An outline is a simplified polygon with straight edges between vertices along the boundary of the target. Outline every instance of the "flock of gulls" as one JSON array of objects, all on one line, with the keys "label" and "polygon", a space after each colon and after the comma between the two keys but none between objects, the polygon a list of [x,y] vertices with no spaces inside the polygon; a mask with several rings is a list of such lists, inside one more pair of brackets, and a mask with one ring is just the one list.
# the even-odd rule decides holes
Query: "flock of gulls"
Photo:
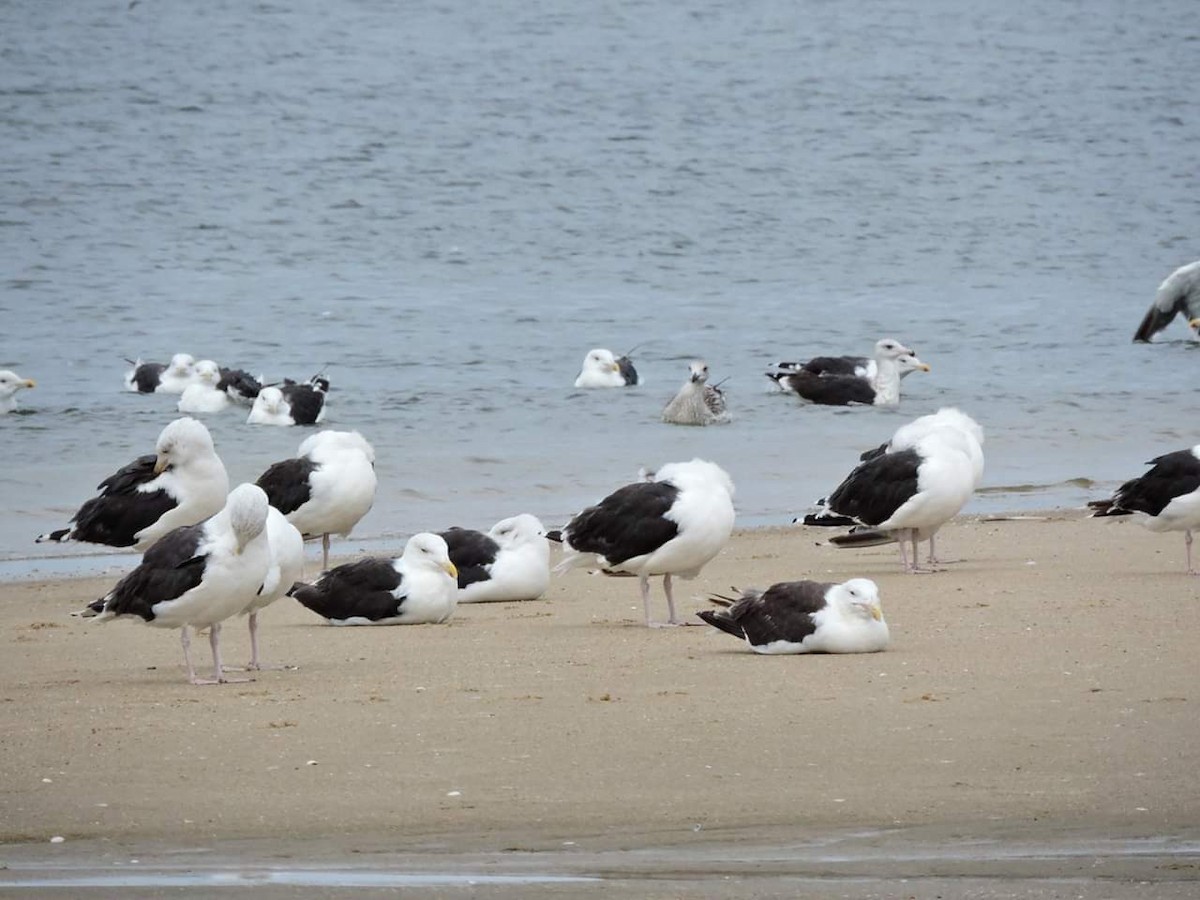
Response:
[{"label": "flock of gulls", "polygon": [[[267,465],[255,482],[231,486],[206,425],[187,414],[165,425],[153,449],[105,478],[64,527],[36,537],[36,541],[77,541],[136,549],[144,554],[139,565],[76,615],[101,621],[123,618],[180,631],[188,680],[197,685],[232,681],[219,649],[222,623],[238,615],[249,618],[251,670],[261,669],[257,613],[280,598],[291,597],[334,626],[443,623],[464,603],[538,599],[551,584],[551,544],[562,545],[556,573],[578,566],[637,577],[646,626],[685,624],[674,600],[673,579],[693,579],[728,543],[735,525],[734,482],[721,465],[701,459],[668,463],[616,489],[551,532],[527,512],[503,519],[485,532],[459,528],[412,535],[399,557],[371,557],[329,568],[329,536],[348,535],[373,505],[377,488],[374,447],[357,431],[319,430],[301,442],[294,457]],[[802,523],[849,529],[830,540],[835,546],[850,547],[896,542],[904,572],[937,571],[936,534],[960,511],[979,485],[984,471],[984,429],[961,409],[945,408],[902,425],[885,443],[864,451],[846,476]],[[710,598],[715,608],[697,612],[699,619],[764,654],[877,652],[890,640],[877,586],[869,579],[853,578],[840,584],[797,581]],[[181,413],[209,414],[235,404],[251,407],[248,423],[316,426],[322,419],[329,382],[324,377],[268,384],[245,373],[179,353],[166,364],[136,362],[124,379],[128,391],[177,394]],[[903,377],[929,368],[908,345],[883,337],[869,356],[824,357],[776,364],[766,375],[781,389],[815,405],[896,405]],[[1095,516],[1138,515],[1151,530],[1184,532],[1188,572],[1192,574],[1192,531],[1200,526],[1200,449],[1200,445],[1156,457],[1146,473],[1121,485],[1111,497],[1089,503]],[[1200,339],[1200,266],[1197,261],[1166,278],[1133,340],[1146,342],[1181,313]],[[693,361],[684,384],[661,412],[667,423],[698,427],[731,421],[720,386],[710,384],[707,363]],[[587,353],[574,386],[600,389],[633,386],[640,380],[629,356],[595,348]],[[198,677],[190,656],[192,630],[208,629],[213,663],[212,678]],[[14,409],[16,393],[35,384],[11,371],[0,371],[0,413]],[[304,541],[322,540],[322,570],[306,582]],[[651,580],[661,576],[668,619],[656,623],[651,611]],[[921,542],[929,545],[924,564],[918,555]]]}]

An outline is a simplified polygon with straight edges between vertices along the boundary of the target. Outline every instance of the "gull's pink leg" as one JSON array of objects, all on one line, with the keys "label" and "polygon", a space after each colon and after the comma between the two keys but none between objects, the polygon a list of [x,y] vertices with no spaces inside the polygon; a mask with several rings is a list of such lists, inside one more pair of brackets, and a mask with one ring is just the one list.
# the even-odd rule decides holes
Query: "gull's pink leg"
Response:
[{"label": "gull's pink leg", "polygon": [[638,576],[639,582],[639,586],[643,603],[645,623],[648,628],[653,626],[650,616],[650,601],[649,596],[650,590],[648,576],[644,574]]},{"label": "gull's pink leg", "polygon": [[329,563],[330,535],[326,532],[322,537],[322,549],[323,553],[322,572],[327,571]]},{"label": "gull's pink leg", "polygon": [[1193,537],[1191,530],[1185,530],[1185,542],[1187,561],[1187,568],[1188,574],[1195,575],[1200,574],[1193,569],[1191,553],[1192,549]]},{"label": "gull's pink leg", "polygon": [[902,561],[902,568],[904,572],[911,573],[914,569],[910,568],[907,556],[907,552],[905,540],[907,536],[901,533],[897,542]]}]

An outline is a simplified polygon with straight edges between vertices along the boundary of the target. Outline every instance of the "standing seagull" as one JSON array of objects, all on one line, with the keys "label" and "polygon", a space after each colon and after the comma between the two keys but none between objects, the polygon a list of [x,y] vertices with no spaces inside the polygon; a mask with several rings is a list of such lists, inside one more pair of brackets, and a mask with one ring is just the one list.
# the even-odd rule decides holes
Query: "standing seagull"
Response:
[{"label": "standing seagull", "polygon": [[1126,482],[1119,487],[1110,499],[1090,502],[1088,506],[1094,510],[1093,516],[1115,516],[1143,514],[1145,527],[1153,532],[1184,531],[1188,574],[1197,574],[1192,565],[1191,550],[1193,539],[1192,531],[1200,527],[1200,444],[1189,449],[1168,453],[1147,462],[1152,468],[1140,477]]},{"label": "standing seagull", "polygon": [[449,619],[457,605],[457,572],[449,557],[446,542],[438,535],[426,532],[410,537],[399,559],[369,558],[342,565],[324,573],[314,585],[296,584],[290,592],[299,602],[334,625],[378,625],[442,623]]},{"label": "standing seagull", "polygon": [[589,351],[584,360],[579,374],[573,385],[577,388],[595,388],[631,386],[639,383],[638,375],[627,355],[618,359],[610,350],[599,348]]},{"label": "standing seagull", "polygon": [[1200,260],[1178,268],[1167,277],[1158,288],[1155,299],[1140,324],[1133,338],[1133,342],[1150,342],[1153,336],[1167,327],[1178,314],[1183,314],[1192,331],[1191,335],[1194,340],[1200,337]]},{"label": "standing seagull", "polygon": [[733,504],[734,486],[729,475],[715,463],[697,459],[664,465],[651,478],[623,486],[599,502],[576,515],[556,537],[561,539],[567,555],[554,571],[561,572],[576,566],[598,565],[611,570],[637,574],[647,626],[652,626],[649,602],[649,576],[661,575],[668,604],[670,626],[683,623],[677,618],[672,589],[672,575],[691,579],[724,547],[731,535],[735,517]]},{"label": "standing seagull", "polygon": [[761,654],[842,653],[878,652],[886,648],[889,642],[889,629],[883,618],[877,585],[869,579],[855,578],[840,584],[805,581],[778,583],[763,591],[749,588],[736,599],[715,596],[712,601],[727,608],[700,611],[696,614],[707,623],[733,636],[744,639],[751,649]]},{"label": "standing seagull", "polygon": [[894,358],[878,358],[875,376],[867,378],[854,375],[819,375],[803,368],[793,372],[767,372],[767,376],[783,389],[792,391],[808,402],[820,405],[847,405],[856,404],[890,406],[900,403],[900,379],[910,371],[930,372],[930,367],[915,356],[907,353]]},{"label": "standing seagull", "polygon": [[377,484],[374,468],[375,450],[358,431],[321,431],[300,443],[297,457],[272,464],[255,482],[267,493],[272,506],[282,512],[307,540],[320,536],[322,540],[322,570],[327,569],[331,533],[346,536],[373,505]]},{"label": "standing seagull", "polygon": [[533,515],[521,514],[497,522],[487,533],[461,528],[452,528],[439,534],[448,545],[450,559],[457,569],[458,603],[534,600],[542,596],[549,586],[549,544],[543,524]]},{"label": "standing seagull", "polygon": [[689,364],[689,378],[662,412],[662,421],[673,424],[700,426],[729,423],[731,419],[727,411],[724,394],[719,387],[708,384],[709,368],[705,362],[697,360]]},{"label": "standing seagull", "polygon": [[216,453],[210,433],[202,423],[190,417],[183,417],[168,424],[158,436],[155,453],[139,457],[98,484],[99,495],[85,502],[71,519],[69,527],[40,535],[35,541],[81,541],[144,551],[174,528],[197,523],[216,513],[224,504],[229,485],[225,467]]},{"label": "standing seagull", "polygon": [[34,388],[36,384],[35,380],[24,378],[10,370],[0,370],[0,416],[11,412],[17,407],[16,396],[19,390]]},{"label": "standing seagull", "polygon": [[251,647],[251,658],[246,668],[250,670],[261,670],[263,666],[260,661],[258,635],[258,613],[276,600],[288,594],[293,585],[303,577],[304,555],[304,541],[299,531],[275,507],[269,507],[266,525],[266,532],[269,554],[269,565],[261,590],[241,612],[247,614]]},{"label": "standing seagull", "polygon": [[[140,565],[119,581],[113,590],[78,613],[102,621],[129,616],[156,627],[179,628],[189,683],[214,684],[230,681],[224,674],[218,645],[222,621],[244,610],[262,588],[271,558],[264,529],[269,509],[265,494],[254,485],[242,484],[233,490],[221,511],[203,522],[173,530],[146,552]],[[210,680],[197,678],[189,655],[191,625],[197,628],[209,627],[215,677]]]},{"label": "standing seagull", "polygon": [[[975,489],[975,470],[964,434],[958,429],[947,426],[933,429],[908,448],[882,454],[859,464],[828,498],[829,513],[844,516],[883,532],[892,532],[898,542],[904,571],[912,573],[918,572],[917,541],[931,540],[938,529],[960,511]],[[913,556],[910,566],[905,540],[911,541]]]}]

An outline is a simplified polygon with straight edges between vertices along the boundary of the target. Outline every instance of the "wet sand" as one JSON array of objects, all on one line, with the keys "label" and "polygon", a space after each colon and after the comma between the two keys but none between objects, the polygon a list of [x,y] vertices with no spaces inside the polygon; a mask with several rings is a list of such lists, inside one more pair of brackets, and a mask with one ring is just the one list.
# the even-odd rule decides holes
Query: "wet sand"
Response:
[{"label": "wet sand", "polygon": [[[555,579],[545,602],[466,606],[445,626],[336,629],[287,600],[264,613],[264,656],[299,668],[260,673],[252,684],[197,688],[184,683],[177,633],[120,622],[98,625],[67,616],[113,583],[110,577],[0,586],[0,728],[2,853],[13,879],[22,864],[234,847],[254,847],[264,857],[366,861],[364,853],[431,853],[451,864],[475,853],[506,861],[535,852],[538,871],[580,874],[563,854],[657,852],[639,860],[660,878],[705,869],[734,879],[738,862],[790,844],[778,886],[783,897],[792,879],[838,870],[818,851],[827,836],[889,843],[882,878],[995,877],[977,864],[994,857],[1008,878],[1028,869],[1026,857],[1003,859],[1012,843],[1064,848],[1038,876],[1081,878],[1078,896],[1106,896],[1107,885],[1146,882],[1166,897],[1200,879],[1200,731],[1197,688],[1200,581],[1185,574],[1182,536],[1150,534],[1135,524],[1051,514],[1044,520],[954,522],[939,537],[941,555],[957,560],[935,575],[902,575],[894,545],[850,552],[821,545],[827,533],[805,528],[743,531],[696,581],[679,584],[686,609],[702,608],[704,591],[799,578],[877,580],[894,641],[885,654],[763,658],[709,628],[644,629],[635,580],[573,572]],[[223,644],[228,663],[249,655],[244,622],[226,624]],[[592,890],[566,883],[493,888],[498,897]],[[984,848],[936,863],[902,848],[915,846]],[[1153,851],[1075,852],[1110,838],[1126,848],[1151,840]],[[196,641],[192,652],[207,666],[207,642]],[[765,882],[744,896],[771,896]],[[666,613],[657,584],[655,614]],[[1098,876],[1094,858],[1112,861]]]}]

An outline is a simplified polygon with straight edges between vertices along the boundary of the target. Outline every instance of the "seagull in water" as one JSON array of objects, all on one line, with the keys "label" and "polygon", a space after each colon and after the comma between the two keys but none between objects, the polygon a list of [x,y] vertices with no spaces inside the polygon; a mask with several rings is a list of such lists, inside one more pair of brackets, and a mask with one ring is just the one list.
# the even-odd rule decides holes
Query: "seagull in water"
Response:
[{"label": "seagull in water", "polygon": [[839,584],[804,581],[778,583],[763,591],[748,588],[737,599],[716,595],[709,599],[723,608],[718,610],[702,610],[696,614],[707,623],[733,636],[744,640],[754,652],[763,654],[842,653],[878,652],[886,648],[890,638],[888,626],[883,617],[877,585],[869,579],[855,578]]},{"label": "seagull in water", "polygon": [[125,387],[127,391],[143,393],[165,393],[182,394],[186,387],[194,382],[195,358],[186,353],[176,353],[168,364],[150,362],[145,364],[140,358],[134,361],[127,360],[134,367],[125,374]]},{"label": "seagull in water", "polygon": [[[815,357],[805,362],[780,362],[773,368],[788,373],[793,373],[804,370],[817,375],[851,375],[872,380],[877,374],[879,361],[883,359],[895,360],[905,355],[917,356],[915,351],[893,338],[883,338],[876,342],[872,357],[844,355]],[[901,371],[902,378],[918,369],[912,368]]]},{"label": "seagull in water", "polygon": [[212,360],[202,360],[195,363],[194,370],[194,381],[185,388],[177,405],[179,411],[185,413],[215,413],[223,410],[230,405],[230,398],[219,386],[222,378],[220,366]]},{"label": "seagull in water", "polygon": [[554,571],[561,572],[576,566],[598,565],[608,570],[637,574],[647,626],[652,626],[649,601],[649,577],[662,574],[669,614],[668,625],[684,624],[677,617],[672,588],[672,577],[693,578],[728,543],[735,521],[733,481],[721,467],[703,459],[666,464],[648,479],[623,486],[599,502],[577,514],[560,532],[551,532],[548,537],[562,542],[566,555]]},{"label": "seagull in water", "polygon": [[930,372],[930,367],[914,355],[902,354],[895,358],[883,357],[877,359],[875,376],[871,377],[839,374],[817,374],[804,368],[794,371],[781,371],[765,373],[782,389],[792,391],[808,402],[820,405],[846,405],[857,404],[883,406],[896,406],[900,399],[900,382],[904,375],[912,371]]},{"label": "seagull in water", "polygon": [[1200,527],[1200,444],[1190,448],[1162,455],[1149,461],[1150,469],[1144,474],[1121,485],[1109,499],[1089,502],[1088,506],[1094,510],[1093,516],[1120,516],[1138,514],[1147,529],[1155,532],[1184,531],[1188,574],[1200,574],[1193,568],[1191,550],[1193,539],[1192,531]]},{"label": "seagull in water", "polygon": [[[265,494],[255,485],[241,484],[231,492],[222,510],[199,524],[175,528],[146,552],[140,565],[122,579],[110,592],[77,614],[101,622],[116,618],[131,618],[156,627],[180,629],[188,681],[193,684],[217,684],[232,681],[224,675],[219,644],[222,621],[245,610],[262,589],[270,564],[270,552],[265,531],[269,507]],[[214,669],[213,679],[197,678],[190,657],[190,627],[209,627]]]},{"label": "seagull in water", "polygon": [[37,385],[34,380],[25,378],[10,370],[0,370],[0,416],[11,412],[17,407],[16,395],[20,390],[33,388]]},{"label": "seagull in water", "polygon": [[709,371],[708,364],[700,359],[689,363],[689,377],[672,400],[667,404],[662,413],[663,421],[672,424],[700,426],[729,423],[732,419],[727,411],[724,393],[717,385],[708,385]]},{"label": "seagull in water", "polygon": [[1200,340],[1200,260],[1177,268],[1163,281],[1157,290],[1155,299],[1140,324],[1133,338],[1133,342],[1150,342],[1153,336],[1166,328],[1177,315],[1182,314],[1189,324],[1191,340]]},{"label": "seagull in water", "polygon": [[224,505],[229,483],[225,467],[217,455],[208,429],[196,419],[185,417],[170,422],[158,436],[154,454],[142,455],[100,483],[97,496],[85,502],[71,519],[68,527],[40,535],[35,541],[80,541],[144,551],[174,528],[194,524],[216,513]]},{"label": "seagull in water", "polygon": [[581,370],[574,384],[575,388],[599,388],[632,386],[639,384],[639,377],[627,354],[618,359],[609,349],[597,348],[588,352],[583,362]]}]

